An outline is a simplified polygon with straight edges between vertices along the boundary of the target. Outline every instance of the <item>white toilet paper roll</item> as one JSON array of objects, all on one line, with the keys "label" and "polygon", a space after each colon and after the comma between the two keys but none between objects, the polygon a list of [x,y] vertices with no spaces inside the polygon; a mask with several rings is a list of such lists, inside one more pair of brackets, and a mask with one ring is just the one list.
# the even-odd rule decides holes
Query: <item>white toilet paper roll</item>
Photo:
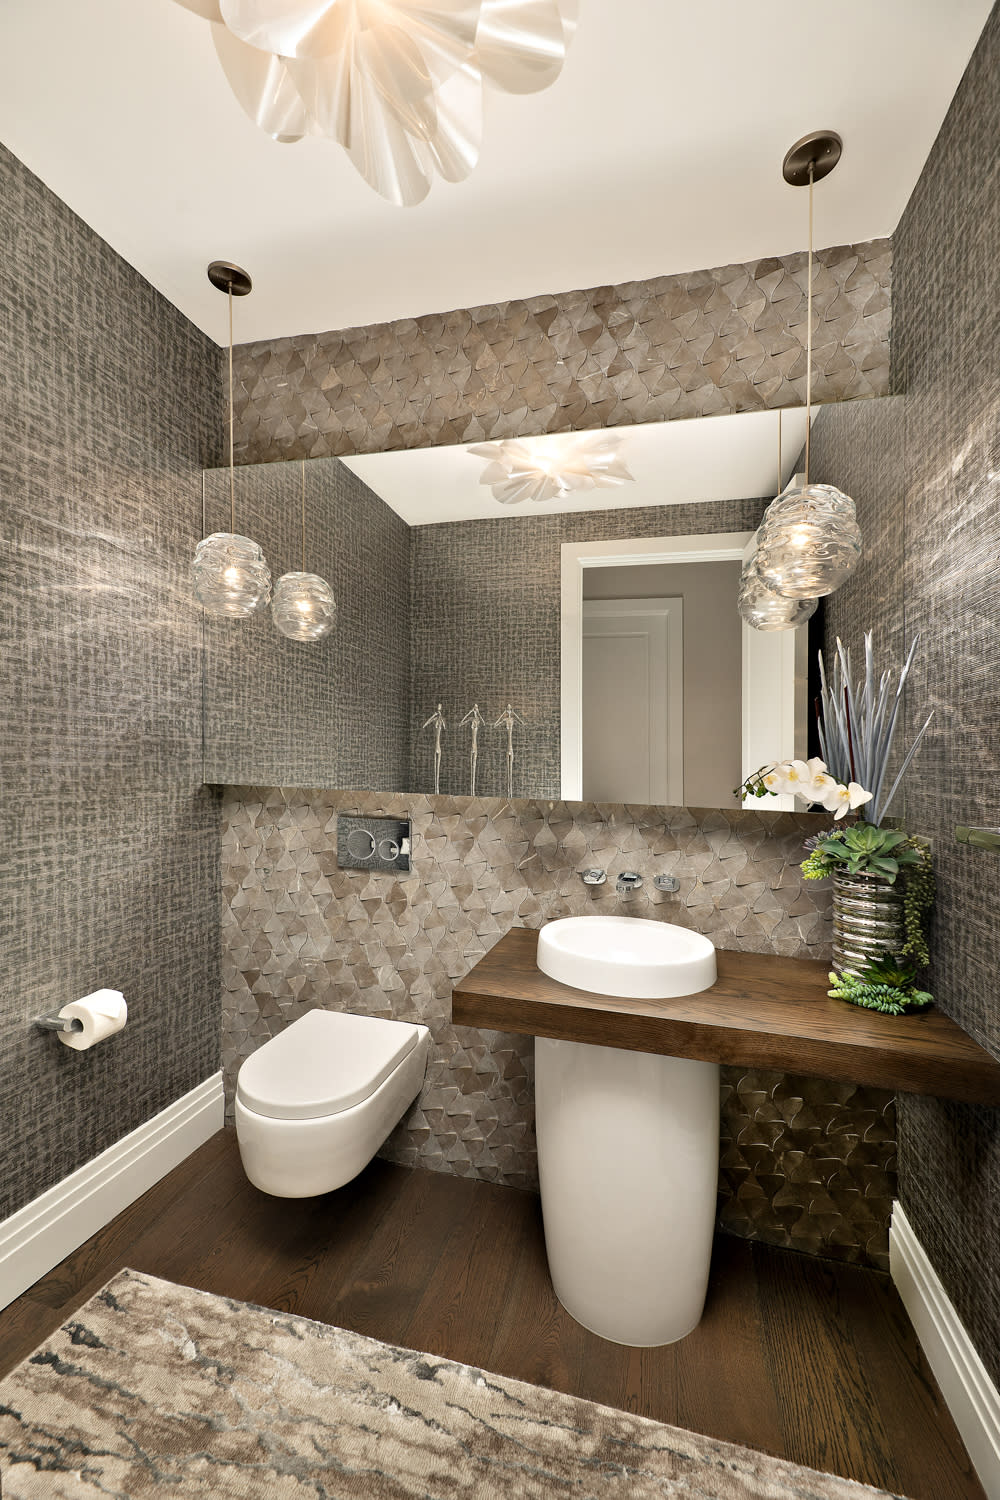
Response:
[{"label": "white toilet paper roll", "polygon": [[123,994],[110,989],[102,989],[76,1002],[66,1004],[57,1012],[60,1017],[82,1022],[82,1030],[58,1032],[61,1042],[75,1050],[86,1050],[98,1042],[119,1031],[125,1026],[127,1018],[127,1007]]}]

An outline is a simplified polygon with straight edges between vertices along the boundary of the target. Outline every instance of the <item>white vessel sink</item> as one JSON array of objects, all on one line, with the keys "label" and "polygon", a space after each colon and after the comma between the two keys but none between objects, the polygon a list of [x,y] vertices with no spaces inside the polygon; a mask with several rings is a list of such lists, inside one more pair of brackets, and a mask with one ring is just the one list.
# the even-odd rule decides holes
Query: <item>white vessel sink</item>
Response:
[{"label": "white vessel sink", "polygon": [[708,938],[677,925],[647,919],[604,915],[593,915],[552,921],[538,932],[537,967],[549,977],[567,985],[593,993],[623,998],[664,999],[696,993],[711,987],[717,980],[716,952]]}]

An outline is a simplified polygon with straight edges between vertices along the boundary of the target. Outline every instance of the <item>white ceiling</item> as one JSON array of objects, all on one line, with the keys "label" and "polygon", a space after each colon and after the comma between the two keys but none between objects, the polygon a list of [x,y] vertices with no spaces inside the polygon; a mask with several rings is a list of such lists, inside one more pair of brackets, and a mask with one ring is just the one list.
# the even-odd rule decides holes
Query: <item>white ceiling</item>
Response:
[{"label": "white ceiling", "polygon": [[523,98],[488,92],[483,153],[473,177],[456,186],[437,182],[423,204],[407,210],[387,205],[359,178],[338,146],[312,138],[292,147],[273,144],[244,116],[221,73],[206,23],[171,0],[2,0],[0,7],[0,140],[193,321],[223,344],[226,338],[225,303],[203,274],[209,259],[233,259],[252,272],[255,293],[238,305],[236,341],[320,331],[523,296],[709,267],[804,247],[805,197],[780,179],[785,148],[810,129],[833,127],[845,138],[844,161],[816,195],[816,243],[843,243],[888,234],[895,228],[986,18],[992,0],[841,0],[833,7],[813,0],[684,0],[581,0],[578,32],[562,77],[549,91]]},{"label": "white ceiling", "polygon": [[[486,519],[531,518],[561,513],[774,496],[790,476],[805,439],[805,411],[799,408],[782,414],[782,485],[777,484],[778,450],[778,413],[767,412],[635,425],[615,430],[621,441],[619,452],[635,479],[616,489],[599,489],[558,501],[502,505],[494,499],[490,489],[479,482],[487,461],[458,445],[355,456],[342,460],[409,525]],[[572,442],[572,435],[522,439],[526,447],[542,444],[550,450],[562,441]]]}]

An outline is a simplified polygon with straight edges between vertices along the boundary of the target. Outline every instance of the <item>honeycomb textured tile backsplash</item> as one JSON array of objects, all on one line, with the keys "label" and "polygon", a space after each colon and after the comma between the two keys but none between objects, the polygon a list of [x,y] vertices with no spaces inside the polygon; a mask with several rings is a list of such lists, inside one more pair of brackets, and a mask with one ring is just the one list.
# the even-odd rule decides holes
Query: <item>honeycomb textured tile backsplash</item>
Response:
[{"label": "honeycomb textured tile backsplash", "polygon": [[888,1227],[896,1181],[895,1097],[890,1091],[819,1078],[791,1076],[776,1071],[729,1068],[722,1069],[719,1225],[730,1232],[807,1252],[866,1263],[888,1270]]},{"label": "honeycomb textured tile backsplash", "polygon": [[[224,800],[223,871],[224,1062],[230,1099],[240,1061],[297,1017],[315,1006],[420,1022],[431,1028],[433,1044],[423,1092],[382,1151],[400,1163],[533,1189],[537,1184],[533,1115],[533,1039],[451,1025],[451,988],[508,929],[590,911],[659,917],[702,931],[721,947],[825,959],[829,956],[829,895],[799,873],[803,839],[817,826],[812,815],[268,788],[227,788]],[[888,1219],[892,1157],[890,1096],[841,1084],[724,1070],[723,1224],[733,1231],[855,1260],[881,1261]],[[413,821],[413,871],[406,877],[337,869],[336,816],[340,812],[409,816]],[[623,901],[615,894],[614,876],[633,868],[647,879],[642,891]],[[576,872],[593,864],[608,870],[607,885],[586,888]],[[676,896],[654,890],[652,876],[676,872],[682,884]]]},{"label": "honeycomb textured tile backsplash", "polygon": [[[801,252],[749,263],[464,309],[358,328],[269,340],[240,346],[235,350],[237,462],[241,464],[429,446],[801,405],[805,402],[806,254]],[[890,242],[881,239],[817,251],[814,275],[813,400],[831,402],[883,395],[889,391]]]}]

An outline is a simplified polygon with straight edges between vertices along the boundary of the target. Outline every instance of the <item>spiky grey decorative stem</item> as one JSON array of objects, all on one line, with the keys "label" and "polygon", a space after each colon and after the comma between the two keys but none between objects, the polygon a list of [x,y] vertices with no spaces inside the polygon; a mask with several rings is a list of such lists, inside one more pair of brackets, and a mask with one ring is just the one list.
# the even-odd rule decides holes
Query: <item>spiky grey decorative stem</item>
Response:
[{"label": "spiky grey decorative stem", "polygon": [[874,795],[863,808],[862,817],[877,826],[886,814],[933,716],[933,710],[915,737],[885,798],[883,790],[906,682],[920,636],[914,638],[894,692],[891,687],[892,670],[883,671],[877,686],[871,632],[864,634],[865,676],[859,692],[852,678],[851,656],[838,637],[831,681],[827,676],[822,652],[819,656],[821,687],[818,727],[821,754],[831,775],[844,783],[854,780]]}]

